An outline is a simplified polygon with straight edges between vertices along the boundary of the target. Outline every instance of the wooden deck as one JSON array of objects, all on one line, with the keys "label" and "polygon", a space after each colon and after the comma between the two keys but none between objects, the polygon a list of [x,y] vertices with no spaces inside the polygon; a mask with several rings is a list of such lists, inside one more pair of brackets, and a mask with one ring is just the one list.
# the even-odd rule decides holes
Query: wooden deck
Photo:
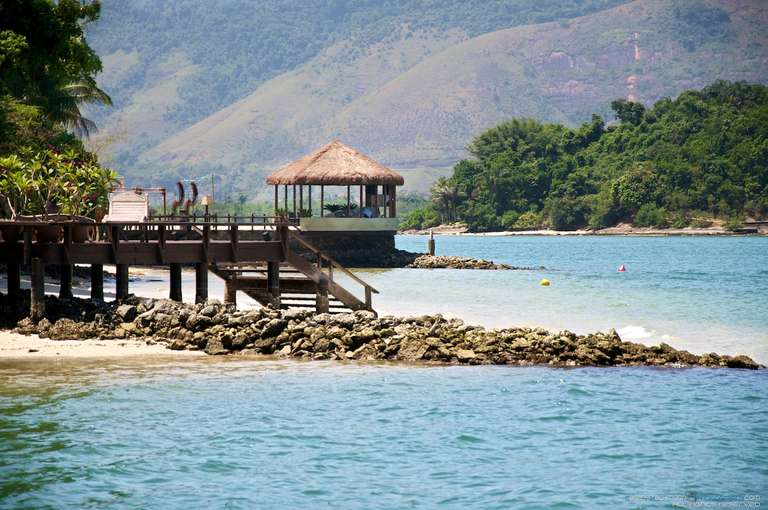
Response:
[{"label": "wooden deck", "polygon": [[[42,222],[0,222],[4,238],[0,246],[0,262],[8,267],[8,293],[20,293],[19,276],[21,265],[30,265],[32,277],[32,298],[30,315],[35,318],[44,316],[44,271],[47,264],[61,267],[60,297],[71,297],[72,264],[91,264],[91,298],[103,300],[103,264],[116,265],[116,297],[121,300],[129,294],[128,266],[169,266],[170,276],[169,299],[182,300],[181,265],[194,265],[196,272],[195,301],[201,302],[208,298],[207,274],[209,270],[226,281],[225,301],[235,305],[237,290],[243,291],[261,303],[286,308],[313,308],[319,312],[355,310],[373,310],[371,296],[376,290],[301,237],[301,230],[282,218],[258,217],[251,221],[221,222],[195,218],[182,221],[169,220],[99,224],[60,221]],[[351,281],[362,286],[364,297],[359,298],[334,281],[334,271],[345,273]],[[289,240],[296,240],[313,254],[314,263],[291,251]],[[242,239],[244,230],[257,239]],[[82,235],[90,227],[90,237]]]}]

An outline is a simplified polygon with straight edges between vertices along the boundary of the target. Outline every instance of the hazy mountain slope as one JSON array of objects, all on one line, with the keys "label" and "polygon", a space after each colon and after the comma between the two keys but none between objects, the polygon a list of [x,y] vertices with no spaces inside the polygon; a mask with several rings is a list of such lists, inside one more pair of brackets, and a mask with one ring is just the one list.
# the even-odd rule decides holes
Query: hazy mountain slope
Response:
[{"label": "hazy mountain slope", "polygon": [[[609,101],[633,94],[637,100],[650,103],[664,96],[673,96],[685,89],[702,87],[718,78],[759,82],[768,82],[768,2],[717,2],[731,20],[714,26],[688,27],[672,13],[682,3],[670,0],[643,0],[561,24],[554,23],[499,31],[471,39],[426,60],[381,88],[348,105],[336,118],[329,132],[340,132],[351,143],[362,146],[395,165],[420,163],[426,165],[454,160],[470,138],[486,127],[511,117],[530,116],[545,120],[572,123],[587,121],[592,111],[608,116]],[[695,31],[696,40],[688,38]]]},{"label": "hazy mountain slope", "polygon": [[103,128],[101,137],[109,139],[118,164],[130,170],[139,153],[170,135],[244,98],[271,78],[293,71],[332,48],[337,48],[330,66],[359,60],[369,51],[402,38],[403,32],[430,33],[452,40],[458,32],[464,38],[506,27],[571,17],[617,5],[628,0],[385,0],[373,2],[369,0],[180,0],[172,2],[158,2],[154,0],[103,0],[102,19],[89,27],[88,40],[104,59],[105,71],[100,80],[115,101],[115,108],[88,112]]},{"label": "hazy mountain slope", "polygon": [[251,95],[147,151],[141,158],[148,169],[158,165],[236,168],[267,169],[338,137],[393,166],[415,168],[446,167],[460,157],[465,143],[480,130],[508,117],[523,116],[572,123],[586,121],[592,111],[606,113],[611,100],[633,94],[644,103],[722,78],[767,82],[768,4],[760,0],[723,0],[710,2],[661,0],[640,0],[566,22],[542,24],[501,30],[462,41],[461,31],[451,37],[439,32],[402,30],[393,41],[368,47],[359,57],[341,62],[334,56],[348,51],[341,42],[295,71],[276,77],[256,89]]}]

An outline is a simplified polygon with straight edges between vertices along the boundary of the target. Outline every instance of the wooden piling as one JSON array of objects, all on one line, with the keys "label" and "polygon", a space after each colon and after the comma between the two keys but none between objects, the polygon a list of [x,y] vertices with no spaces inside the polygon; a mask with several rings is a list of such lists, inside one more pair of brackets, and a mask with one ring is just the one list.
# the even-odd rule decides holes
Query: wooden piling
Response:
[{"label": "wooden piling", "polygon": [[169,265],[170,273],[170,284],[169,299],[179,302],[183,301],[182,300],[182,287],[181,264],[177,263],[172,263]]},{"label": "wooden piling", "polygon": [[36,321],[42,319],[45,314],[45,297],[44,280],[45,264],[42,259],[34,257],[31,261],[31,290],[30,317]]},{"label": "wooden piling", "polygon": [[205,302],[208,298],[208,266],[204,263],[197,263],[195,266],[195,281],[196,285],[195,296],[195,302],[200,303]]},{"label": "wooden piling", "polygon": [[278,307],[280,306],[280,266],[279,262],[268,262],[267,269],[267,282],[268,292],[274,305]]},{"label": "wooden piling", "polygon": [[236,302],[237,282],[236,278],[230,277],[225,280],[225,288],[224,303],[233,307],[236,307]]},{"label": "wooden piling", "polygon": [[59,266],[60,276],[60,280],[59,299],[69,299],[73,297],[72,289],[72,285],[73,271],[72,265],[68,264],[63,264]]},{"label": "wooden piling", "polygon": [[90,276],[91,282],[91,299],[96,300],[103,301],[104,299],[103,284],[104,280],[103,275],[103,264],[91,264],[91,272]]},{"label": "wooden piling", "polygon": [[329,311],[328,283],[325,278],[321,278],[317,285],[316,304],[316,309],[317,313],[328,313]]},{"label": "wooden piling", "polygon": [[129,266],[126,264],[116,264],[116,299],[120,300],[127,297],[129,292],[129,282],[128,284]]},{"label": "wooden piling", "polygon": [[13,299],[19,297],[20,293],[20,265],[18,264],[9,263],[7,266],[7,294],[9,298]]}]

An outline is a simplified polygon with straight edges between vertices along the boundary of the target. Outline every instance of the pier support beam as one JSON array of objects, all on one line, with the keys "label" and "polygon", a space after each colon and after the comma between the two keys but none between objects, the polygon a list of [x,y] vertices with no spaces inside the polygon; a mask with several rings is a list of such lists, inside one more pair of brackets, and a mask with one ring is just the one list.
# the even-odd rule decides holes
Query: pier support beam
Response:
[{"label": "pier support beam", "polygon": [[116,264],[116,299],[120,300],[125,298],[128,296],[129,288],[128,282],[129,268],[128,264]]},{"label": "pier support beam", "polygon": [[73,269],[71,264],[63,264],[59,266],[60,276],[60,280],[59,299],[69,299],[73,297],[72,291],[72,287]]},{"label": "pier support beam", "polygon": [[8,275],[7,280],[7,294],[9,298],[13,299],[19,297],[20,293],[20,264],[13,264],[9,263],[7,266],[7,271]]},{"label": "pier support beam", "polygon": [[170,263],[170,286],[169,299],[180,302],[182,301],[182,287],[181,268],[181,264],[177,263]]},{"label": "pier support beam", "polygon": [[208,268],[206,263],[197,263],[195,266],[195,281],[196,285],[195,289],[195,302],[200,303],[205,302],[208,298]]},{"label": "pier support beam", "polygon": [[224,304],[236,307],[236,300],[237,282],[235,278],[230,278],[225,279],[225,287]]},{"label": "pier support beam", "polygon": [[316,309],[317,313],[329,313],[329,308],[328,285],[327,281],[323,277],[320,281],[317,286],[316,303]]},{"label": "pier support beam", "polygon": [[91,264],[91,272],[90,276],[91,280],[91,291],[90,293],[91,299],[95,300],[104,301],[103,282],[103,264]]},{"label": "pier support beam", "polygon": [[267,269],[267,289],[272,299],[273,304],[278,308],[280,305],[280,266],[279,262],[268,262]]},{"label": "pier support beam", "polygon": [[40,258],[33,258],[31,262],[31,288],[30,317],[36,321],[42,319],[45,314],[45,297],[44,280],[45,264]]}]

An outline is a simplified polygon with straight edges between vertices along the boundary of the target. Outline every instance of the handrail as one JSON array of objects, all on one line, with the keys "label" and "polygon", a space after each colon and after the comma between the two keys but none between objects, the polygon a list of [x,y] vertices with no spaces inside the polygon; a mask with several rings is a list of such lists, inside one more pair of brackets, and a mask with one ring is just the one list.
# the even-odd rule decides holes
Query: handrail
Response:
[{"label": "handrail", "polygon": [[371,292],[379,294],[379,291],[369,284],[358,277],[327,254],[298,235],[292,233],[292,238],[296,240],[306,248],[313,252],[316,255],[325,259],[338,269],[339,269],[345,274],[364,287],[370,289]]}]

